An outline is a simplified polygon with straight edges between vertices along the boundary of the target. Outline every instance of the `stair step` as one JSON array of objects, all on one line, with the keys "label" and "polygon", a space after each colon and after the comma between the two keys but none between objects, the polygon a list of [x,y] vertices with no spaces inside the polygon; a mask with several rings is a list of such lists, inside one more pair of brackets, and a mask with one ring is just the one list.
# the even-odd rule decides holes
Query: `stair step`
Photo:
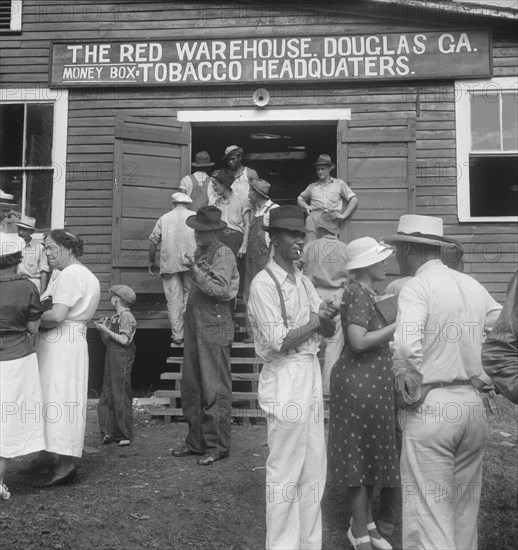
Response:
[{"label": "stair step", "polygon": [[[257,382],[259,379],[259,373],[232,373],[232,381],[253,381]],[[160,377],[161,380],[181,380],[182,376],[182,372],[163,372]],[[158,390],[154,392],[154,395],[158,397],[157,392]]]},{"label": "stair step", "polygon": [[[232,392],[232,402],[241,401],[251,401],[257,399],[257,392]],[[154,394],[158,397],[165,398],[169,397],[170,399],[181,398],[181,390],[157,390]]]},{"label": "stair step", "polygon": [[[232,345],[232,349],[247,349],[254,350],[255,348],[254,343],[236,342],[235,341]],[[174,349],[183,349],[183,344],[178,345],[171,342],[170,347]]]},{"label": "stair step", "polygon": [[[262,364],[262,360],[256,357],[230,357],[230,363],[235,365],[238,364],[258,364],[258,365]],[[166,361],[168,365],[169,364],[174,364],[183,365],[183,357],[168,357]]]},{"label": "stair step", "polygon": [[[259,408],[232,408],[232,417],[243,418],[245,417],[250,418],[262,418],[266,416],[263,410]],[[166,417],[177,416],[183,416],[183,412],[181,408],[167,408],[157,407],[155,408],[150,408],[148,413],[152,416],[162,416]]]}]

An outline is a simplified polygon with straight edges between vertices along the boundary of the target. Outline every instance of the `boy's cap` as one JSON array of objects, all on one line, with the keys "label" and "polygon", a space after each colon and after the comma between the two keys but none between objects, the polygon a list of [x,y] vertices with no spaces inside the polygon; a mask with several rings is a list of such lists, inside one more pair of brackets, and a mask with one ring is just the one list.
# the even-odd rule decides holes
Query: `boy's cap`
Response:
[{"label": "boy's cap", "polygon": [[134,291],[129,286],[125,285],[113,285],[109,290],[110,295],[115,295],[126,301],[128,303],[133,305],[136,301],[136,295]]}]

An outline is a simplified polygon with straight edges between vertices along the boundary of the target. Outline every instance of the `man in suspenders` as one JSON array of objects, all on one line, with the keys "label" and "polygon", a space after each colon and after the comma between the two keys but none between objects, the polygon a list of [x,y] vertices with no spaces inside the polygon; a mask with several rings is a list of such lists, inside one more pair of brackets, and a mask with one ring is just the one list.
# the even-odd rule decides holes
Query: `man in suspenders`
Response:
[{"label": "man in suspenders", "polygon": [[211,161],[209,154],[205,150],[195,154],[195,161],[191,164],[195,170],[192,174],[183,177],[180,183],[180,190],[191,198],[192,202],[189,206],[190,211],[197,212],[199,208],[209,205],[209,196],[211,185],[211,179],[208,173],[215,163]]},{"label": "man in suspenders", "polygon": [[[270,239],[268,233],[261,228],[269,225],[270,210],[280,206],[270,200],[269,195],[270,185],[267,181],[260,179],[250,181],[250,186],[248,198],[254,209],[254,214],[252,218],[248,241],[247,253],[245,257],[244,296],[245,305],[247,304],[250,289],[250,285],[253,279],[267,264],[269,257],[269,253]],[[247,330],[248,336],[244,342],[253,342],[252,331],[247,318]]]},{"label": "man in suspenders", "polygon": [[256,353],[264,362],[259,381],[259,402],[267,417],[269,454],[266,465],[266,549],[271,550],[322,549],[321,501],[326,479],[326,455],[320,366],[317,357],[319,333],[325,337],[334,334],[333,318],[338,311],[327,302],[322,302],[310,281],[294,264],[300,260],[304,241],[305,227],[302,209],[297,206],[281,206],[270,211],[270,224],[264,230],[269,232],[274,251],[273,257],[264,269],[252,281],[248,306],[248,316],[253,329]]}]

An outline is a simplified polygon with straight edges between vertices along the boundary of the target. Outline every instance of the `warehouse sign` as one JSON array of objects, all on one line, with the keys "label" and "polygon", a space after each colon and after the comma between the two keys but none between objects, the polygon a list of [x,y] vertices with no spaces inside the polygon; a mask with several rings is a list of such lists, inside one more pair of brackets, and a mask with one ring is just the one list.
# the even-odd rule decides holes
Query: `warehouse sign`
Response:
[{"label": "warehouse sign", "polygon": [[52,47],[52,64],[50,70],[50,85],[58,87],[127,85],[132,86],[183,85],[262,82],[327,81],[364,81],[384,79],[393,80],[448,78],[487,77],[491,75],[490,36],[486,30],[438,32],[400,33],[330,36],[222,39],[132,41],[118,42],[53,42]]}]

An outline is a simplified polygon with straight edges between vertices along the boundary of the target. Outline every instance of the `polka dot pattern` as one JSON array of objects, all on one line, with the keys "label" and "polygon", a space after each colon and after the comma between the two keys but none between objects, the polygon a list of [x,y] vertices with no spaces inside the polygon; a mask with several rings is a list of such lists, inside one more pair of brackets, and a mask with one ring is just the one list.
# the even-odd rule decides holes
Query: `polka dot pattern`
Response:
[{"label": "polka dot pattern", "polygon": [[[348,486],[368,485],[395,486],[399,484],[399,463],[396,446],[395,431],[395,411],[391,354],[387,342],[364,353],[354,353],[348,345],[346,337],[345,347],[331,374],[328,456],[329,473],[331,478]],[[342,323],[345,337],[348,325],[354,324],[364,327],[369,331],[377,330],[385,326],[367,289],[353,281],[343,294]]]}]

